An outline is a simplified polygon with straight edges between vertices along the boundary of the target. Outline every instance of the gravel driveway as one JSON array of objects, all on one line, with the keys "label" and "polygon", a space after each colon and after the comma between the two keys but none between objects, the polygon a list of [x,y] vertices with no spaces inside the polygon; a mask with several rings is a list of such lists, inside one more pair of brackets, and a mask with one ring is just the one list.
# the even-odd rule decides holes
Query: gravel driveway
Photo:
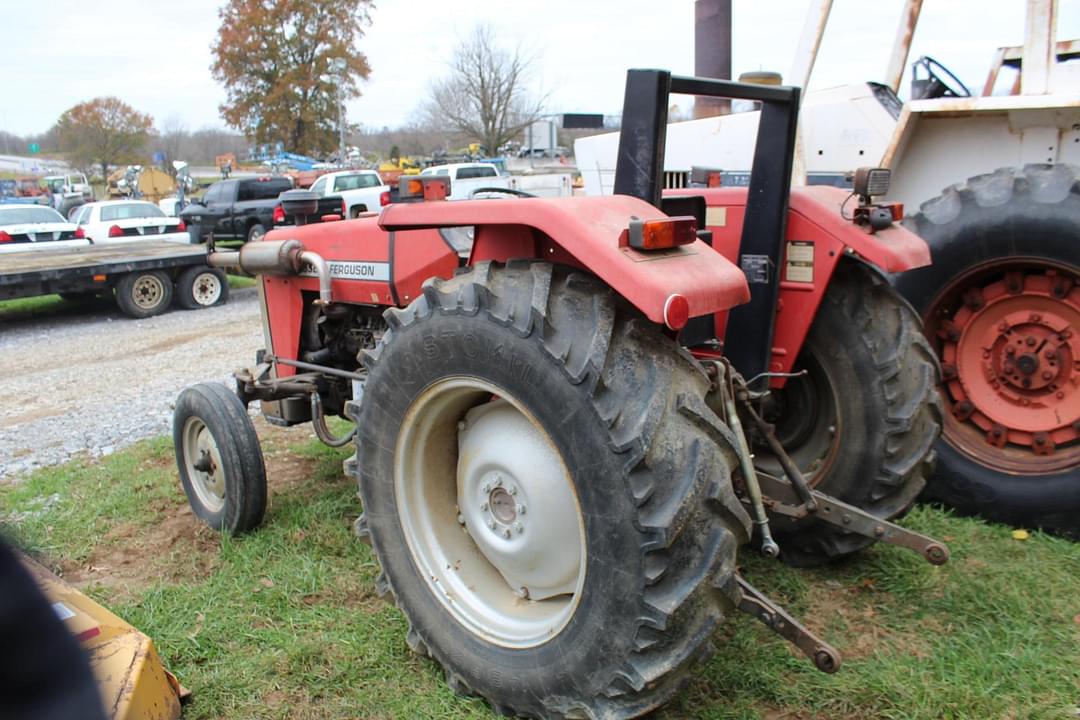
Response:
[{"label": "gravel driveway", "polygon": [[143,438],[171,432],[172,405],[183,386],[203,381],[231,381],[231,371],[253,363],[256,349],[263,345],[256,288],[234,290],[226,305],[199,311],[175,311],[149,319],[132,321],[104,302],[92,307],[65,307],[48,316],[0,318],[0,481],[9,481],[33,468],[60,463],[79,453],[101,456]]}]

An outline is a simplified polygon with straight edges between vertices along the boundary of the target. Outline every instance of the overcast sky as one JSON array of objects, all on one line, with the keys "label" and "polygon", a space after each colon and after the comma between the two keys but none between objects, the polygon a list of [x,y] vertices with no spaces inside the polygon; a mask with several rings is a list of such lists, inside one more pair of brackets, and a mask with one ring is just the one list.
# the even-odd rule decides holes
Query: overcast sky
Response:
[{"label": "overcast sky", "polygon": [[[549,94],[551,112],[594,112],[612,114],[620,112],[625,69],[632,67],[657,67],[688,74],[693,70],[693,0],[379,0],[361,47],[373,70],[360,98],[348,104],[349,121],[373,128],[407,123],[424,97],[430,79],[444,71],[444,59],[477,22],[488,22],[507,45],[522,43],[537,55],[536,84]],[[19,134],[43,132],[70,106],[96,96],[115,95],[153,117],[158,126],[173,117],[193,129],[224,126],[217,109],[225,94],[210,76],[210,45],[217,30],[219,0],[126,0],[52,0],[35,4],[3,0],[2,100],[0,104],[0,128]],[[1020,0],[926,0],[910,58],[932,54],[975,90],[983,84],[994,47],[1023,44],[1024,2]],[[811,88],[879,78],[883,75],[903,0],[836,0]],[[810,0],[734,0],[733,73],[763,69],[788,73]],[[1058,38],[1080,38],[1080,0],[1060,0]]]}]

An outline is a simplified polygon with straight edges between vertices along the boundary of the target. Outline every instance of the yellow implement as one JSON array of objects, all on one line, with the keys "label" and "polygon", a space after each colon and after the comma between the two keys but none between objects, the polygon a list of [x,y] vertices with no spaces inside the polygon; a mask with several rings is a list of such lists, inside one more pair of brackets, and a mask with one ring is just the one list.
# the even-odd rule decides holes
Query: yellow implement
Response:
[{"label": "yellow implement", "polygon": [[188,694],[173,675],[165,670],[151,639],[32,560],[23,557],[24,564],[35,578],[57,614],[87,652],[108,717],[117,720],[175,720],[181,716],[180,699]]}]

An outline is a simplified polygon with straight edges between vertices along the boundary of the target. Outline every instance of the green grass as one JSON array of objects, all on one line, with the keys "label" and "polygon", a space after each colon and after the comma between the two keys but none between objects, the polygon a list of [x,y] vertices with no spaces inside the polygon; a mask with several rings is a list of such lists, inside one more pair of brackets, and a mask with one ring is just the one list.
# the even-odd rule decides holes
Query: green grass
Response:
[{"label": "green grass", "polygon": [[[144,442],[96,463],[79,462],[37,472],[21,485],[0,487],[0,514],[17,543],[88,586],[90,593],[154,638],[168,666],[194,694],[184,718],[492,718],[482,701],[456,698],[434,664],[407,651],[403,616],[373,595],[377,565],[369,548],[354,539],[350,526],[360,510],[353,485],[340,472],[345,452],[329,450],[295,432],[265,441],[272,500],[263,528],[242,538],[221,538],[194,522],[179,488],[168,439]],[[1080,546],[1035,532],[1026,542],[1012,539],[1008,528],[954,517],[933,508],[918,508],[904,524],[948,541],[954,557],[944,568],[931,567],[909,552],[879,545],[848,563],[822,570],[796,571],[745,553],[743,573],[841,650],[845,666],[835,675],[821,675],[787,645],[747,616],[735,616],[715,637],[718,652],[674,703],[657,715],[662,718],[885,718],[892,719],[1073,718],[1080,695]]]},{"label": "green grass", "polygon": [[[39,296],[0,301],[0,321],[5,320],[25,319],[31,317],[52,315],[62,312],[71,308],[71,303],[63,299],[57,294]],[[229,286],[233,290],[252,287],[257,283],[254,277],[227,275]],[[106,298],[96,298],[96,301],[106,304],[110,301]]]}]

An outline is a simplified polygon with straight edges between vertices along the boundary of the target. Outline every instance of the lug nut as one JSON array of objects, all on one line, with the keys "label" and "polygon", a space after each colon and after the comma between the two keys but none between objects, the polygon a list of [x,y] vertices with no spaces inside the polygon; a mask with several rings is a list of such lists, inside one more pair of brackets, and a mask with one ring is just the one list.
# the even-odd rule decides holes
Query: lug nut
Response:
[{"label": "lug nut", "polygon": [[517,486],[510,486],[508,489],[509,494],[514,495],[516,495],[518,491],[516,487]]},{"label": "lug nut", "polygon": [[513,528],[516,533],[521,534],[523,531],[523,526],[520,522],[516,522],[513,524]]},{"label": "lug nut", "polygon": [[489,529],[494,530],[495,530],[496,526],[496,524],[494,520],[490,520],[489,519],[488,524]]},{"label": "lug nut", "polygon": [[1035,345],[1037,341],[1036,341],[1035,337],[1031,336],[1028,336],[1025,341],[1025,342],[1029,347]]},{"label": "lug nut", "polygon": [[457,516],[457,522],[462,525],[466,524],[465,523],[465,519],[463,515],[459,513]]},{"label": "lug nut", "polygon": [[517,504],[515,507],[515,511],[517,515],[522,515],[526,513],[526,507],[522,504]]},{"label": "lug nut", "polygon": [[487,502],[483,502],[480,506],[481,511],[486,511],[489,509],[489,505]]},{"label": "lug nut", "polygon": [[514,592],[517,597],[521,599],[529,599],[529,590],[525,587],[521,587]]},{"label": "lug nut", "polygon": [[503,535],[506,539],[511,537],[511,529],[507,528],[503,530]]}]

